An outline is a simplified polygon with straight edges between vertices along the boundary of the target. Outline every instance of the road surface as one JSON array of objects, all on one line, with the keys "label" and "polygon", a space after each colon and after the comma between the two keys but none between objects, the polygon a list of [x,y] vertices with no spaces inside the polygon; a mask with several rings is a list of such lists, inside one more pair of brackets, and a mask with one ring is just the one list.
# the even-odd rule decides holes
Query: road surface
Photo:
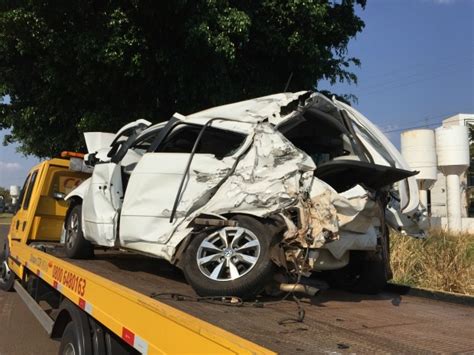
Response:
[{"label": "road surface", "polygon": [[[295,303],[287,301],[259,309],[252,307],[227,307],[199,302],[174,301],[165,298],[160,300],[198,317],[267,347],[285,353],[324,353],[328,354],[351,353],[459,353],[474,354],[474,307],[430,300],[423,298],[386,292],[376,296],[362,296],[327,289],[310,300],[303,300],[302,304],[306,312],[305,322],[281,325],[277,322],[283,317],[295,316]],[[78,265],[146,294],[165,292],[174,292],[192,295],[192,290],[183,281],[182,275],[166,263],[129,254],[108,253],[98,253],[94,261],[73,261]],[[0,326],[0,354],[51,354],[57,351],[58,343],[49,339],[36,320],[23,305],[15,293],[0,293]],[[6,235],[6,226],[0,226],[0,240]]]},{"label": "road surface", "polygon": [[[51,340],[45,331],[23,302],[15,292],[6,292],[0,291],[0,355],[57,354],[59,347],[59,342]],[[2,246],[8,230],[8,226],[0,223],[0,242]]]}]

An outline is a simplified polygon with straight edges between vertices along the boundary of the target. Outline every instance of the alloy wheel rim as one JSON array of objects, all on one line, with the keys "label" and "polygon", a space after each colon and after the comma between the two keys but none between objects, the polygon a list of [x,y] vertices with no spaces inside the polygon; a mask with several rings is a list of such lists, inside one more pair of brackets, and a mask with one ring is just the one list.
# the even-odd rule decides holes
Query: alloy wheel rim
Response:
[{"label": "alloy wheel rim", "polygon": [[7,282],[11,274],[11,272],[6,260],[3,260],[0,265],[0,279],[3,283]]},{"label": "alloy wheel rim", "polygon": [[240,278],[248,273],[255,266],[259,259],[261,248],[259,240],[253,232],[245,228],[239,227],[225,227],[207,236],[201,243],[197,252],[196,262],[202,274],[214,281],[231,281]]},{"label": "alloy wheel rim", "polygon": [[69,249],[73,247],[74,241],[76,240],[79,227],[79,222],[77,213],[73,213],[68,224],[67,233],[66,244]]},{"label": "alloy wheel rim", "polygon": [[63,354],[66,355],[75,355],[75,349],[72,343],[68,343],[65,347],[63,351]]}]

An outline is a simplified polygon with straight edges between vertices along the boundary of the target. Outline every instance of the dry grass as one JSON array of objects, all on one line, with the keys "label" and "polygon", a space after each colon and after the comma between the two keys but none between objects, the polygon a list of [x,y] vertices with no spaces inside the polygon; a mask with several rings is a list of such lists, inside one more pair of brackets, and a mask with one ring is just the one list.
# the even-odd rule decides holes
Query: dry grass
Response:
[{"label": "dry grass", "polygon": [[394,282],[406,285],[464,294],[474,295],[474,235],[464,234],[450,234],[444,231],[437,230],[430,233],[428,238],[424,240],[418,240],[391,232],[391,262],[394,275],[393,280]]}]

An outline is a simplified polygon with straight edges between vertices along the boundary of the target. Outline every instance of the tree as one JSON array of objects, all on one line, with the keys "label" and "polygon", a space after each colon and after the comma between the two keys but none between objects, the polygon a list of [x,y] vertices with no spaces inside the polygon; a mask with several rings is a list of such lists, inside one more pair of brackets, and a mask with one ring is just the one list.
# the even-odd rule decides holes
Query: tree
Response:
[{"label": "tree", "polygon": [[359,65],[359,59],[347,56],[347,46],[350,39],[363,29],[365,23],[354,13],[357,6],[364,8],[367,0],[240,0],[183,0],[167,1],[133,0],[111,1],[99,0],[65,1],[4,0],[0,4],[0,95],[10,95],[11,104],[0,103],[0,128],[11,128],[11,134],[6,136],[5,143],[19,142],[21,152],[42,157],[53,156],[62,150],[83,149],[82,132],[93,130],[114,131],[125,123],[138,118],[145,118],[155,122],[166,120],[176,111],[186,114],[215,105],[282,91],[291,74],[289,91],[315,88],[318,80],[357,82],[357,78],[350,70],[350,65]]},{"label": "tree", "polygon": [[8,189],[1,187],[0,188],[0,199],[3,199],[5,203],[10,203],[11,201],[11,197]]}]

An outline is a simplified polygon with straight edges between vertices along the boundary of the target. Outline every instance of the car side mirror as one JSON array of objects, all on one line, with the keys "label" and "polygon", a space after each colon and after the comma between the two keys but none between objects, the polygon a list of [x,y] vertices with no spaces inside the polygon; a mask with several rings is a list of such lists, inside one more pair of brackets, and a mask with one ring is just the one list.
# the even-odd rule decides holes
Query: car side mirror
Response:
[{"label": "car side mirror", "polygon": [[85,156],[84,162],[87,166],[94,167],[98,161],[97,157],[96,159],[97,152],[93,152],[95,153],[90,153]]},{"label": "car side mirror", "polygon": [[54,192],[53,194],[53,198],[57,200],[64,200],[66,196],[66,194],[61,192]]}]

